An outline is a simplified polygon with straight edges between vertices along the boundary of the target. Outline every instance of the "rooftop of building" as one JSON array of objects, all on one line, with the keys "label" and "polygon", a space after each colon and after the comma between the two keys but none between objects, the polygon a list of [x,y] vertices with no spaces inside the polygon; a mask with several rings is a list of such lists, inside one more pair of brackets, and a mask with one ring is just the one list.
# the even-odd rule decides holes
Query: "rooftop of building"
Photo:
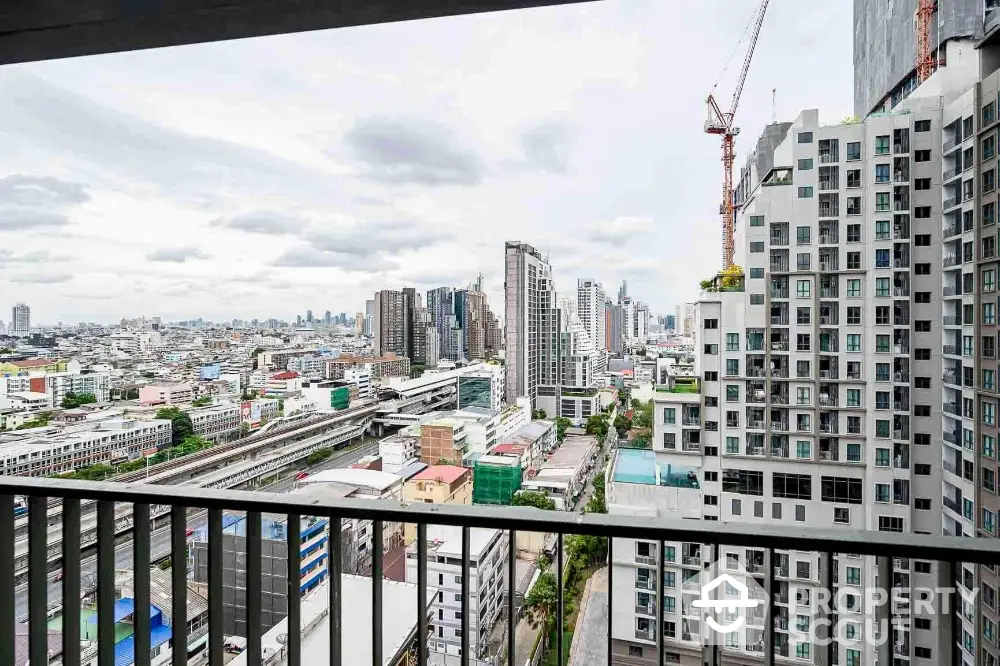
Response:
[{"label": "rooftop of building", "polygon": [[59,362],[58,359],[53,359],[35,358],[37,359],[32,359],[16,361],[5,361],[17,367],[26,369],[38,367],[42,367],[55,364]]},{"label": "rooftop of building", "polygon": [[542,468],[559,468],[576,467],[590,453],[598,449],[598,441],[596,437],[586,435],[582,436],[567,436],[563,442],[550,454]]},{"label": "rooftop of building", "polygon": [[286,371],[271,376],[271,379],[276,380],[282,380],[295,379],[300,377],[299,373],[292,371]]},{"label": "rooftop of building", "polygon": [[507,466],[511,467],[519,465],[520,461],[519,457],[487,454],[483,455],[481,454],[473,460],[477,464],[503,466]]},{"label": "rooftop of building", "polygon": [[355,468],[344,468],[342,469],[329,469],[318,472],[300,481],[301,486],[308,486],[333,482],[361,487],[372,488],[383,491],[401,482],[400,477],[392,473],[374,470]]},{"label": "rooftop of building", "polygon": [[433,481],[450,484],[469,474],[470,470],[464,467],[453,465],[432,465],[410,478],[411,481]]},{"label": "rooftop of building", "polygon": [[[341,574],[341,634],[342,658],[344,664],[372,664],[372,578]],[[417,622],[417,585],[386,580],[382,584],[382,653],[386,664],[396,664],[414,636]],[[300,607],[301,626],[305,628],[302,634],[301,646],[302,654],[307,655],[310,666],[329,666],[329,580],[325,580],[303,598]],[[288,630],[287,616],[260,638],[265,662],[275,666],[286,662],[282,654]],[[245,650],[229,662],[229,666],[246,666],[249,660]],[[279,655],[273,662],[270,655]]]},{"label": "rooftop of building", "polygon": [[[439,556],[453,555],[460,558],[462,553],[462,528],[457,526],[443,525],[427,525],[427,540],[429,554],[435,554]],[[492,528],[470,528],[469,533],[469,552],[475,559],[486,550],[498,535],[500,530]],[[411,544],[407,551],[415,550],[415,544]]]},{"label": "rooftop of building", "polygon": [[510,435],[506,443],[517,443],[520,441],[527,441],[532,442],[544,436],[550,429],[554,427],[554,422],[548,421],[539,421],[535,420],[528,423],[521,427]]}]

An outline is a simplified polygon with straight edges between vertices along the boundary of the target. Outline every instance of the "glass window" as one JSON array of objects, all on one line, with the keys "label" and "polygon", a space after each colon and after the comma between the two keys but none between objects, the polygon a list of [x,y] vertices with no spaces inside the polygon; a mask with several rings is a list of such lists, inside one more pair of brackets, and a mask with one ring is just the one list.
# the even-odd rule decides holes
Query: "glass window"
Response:
[{"label": "glass window", "polygon": [[875,183],[886,183],[890,182],[890,164],[875,164]]},{"label": "glass window", "polygon": [[875,137],[875,142],[874,151],[876,155],[887,154],[890,152],[890,139],[889,135],[880,135]]},{"label": "glass window", "polygon": [[663,408],[663,424],[674,424],[676,421],[675,412],[675,408]]},{"label": "glass window", "polygon": [[847,334],[846,339],[846,352],[861,352],[861,334]]},{"label": "glass window", "polygon": [[754,227],[763,227],[765,223],[765,217],[762,215],[751,215],[749,218],[749,226]]},{"label": "glass window", "polygon": [[726,333],[726,351],[739,351],[739,333]]},{"label": "glass window", "polygon": [[861,404],[861,389],[847,389],[846,394],[846,405],[849,407],[859,407]]},{"label": "glass window", "polygon": [[801,440],[796,442],[796,457],[800,459],[811,459],[811,442]]},{"label": "glass window", "polygon": [[890,211],[890,195],[886,192],[877,192],[875,195],[875,203],[876,211],[881,212]]},{"label": "glass window", "polygon": [[798,159],[798,170],[809,170],[813,168],[813,159],[809,158]]},{"label": "glass window", "polygon": [[798,187],[798,198],[813,198],[813,189],[810,185],[806,187]]},{"label": "glass window", "polygon": [[806,226],[798,226],[796,230],[796,241],[798,245],[806,245],[810,244],[810,227]]},{"label": "glass window", "polygon": [[875,279],[875,295],[878,297],[888,297],[891,293],[891,285],[890,278],[886,277],[881,277]]},{"label": "glass window", "polygon": [[847,282],[847,297],[861,297],[861,279],[848,279]]},{"label": "glass window", "polygon": [[848,142],[846,145],[846,161],[861,160],[861,142]]},{"label": "glass window", "polygon": [[811,285],[810,281],[806,280],[796,280],[796,293],[797,297],[802,298],[806,298],[810,297],[811,293]]},{"label": "glass window", "polygon": [[875,223],[875,236],[876,240],[886,240],[890,238],[890,222],[887,220],[877,220]]}]

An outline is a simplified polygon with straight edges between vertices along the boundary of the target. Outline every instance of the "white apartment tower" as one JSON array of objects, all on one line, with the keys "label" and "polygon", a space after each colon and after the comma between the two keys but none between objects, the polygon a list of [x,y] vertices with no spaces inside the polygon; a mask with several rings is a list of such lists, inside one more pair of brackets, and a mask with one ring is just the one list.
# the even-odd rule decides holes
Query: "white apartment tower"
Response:
[{"label": "white apartment tower", "polygon": [[595,348],[605,349],[606,333],[606,295],[600,282],[590,278],[578,280],[577,295],[577,313]]},{"label": "white apartment tower", "polygon": [[[972,144],[977,107],[969,94],[948,102],[941,82],[930,94],[913,93],[897,110],[856,123],[822,126],[814,109],[781,126],[763,155],[754,155],[738,190],[737,261],[745,276],[725,282],[720,277],[695,305],[692,329],[696,342],[697,398],[687,390],[658,393],[655,399],[653,446],[649,464],[685,489],[671,492],[618,474],[615,459],[609,472],[609,512],[674,515],[724,522],[797,525],[815,528],[976,535],[976,519],[992,521],[975,489],[978,421],[991,424],[996,408],[994,376],[989,378],[988,397],[976,394],[977,371],[972,368],[976,340],[975,279],[977,257],[996,259],[995,243],[975,249],[977,182],[995,190],[995,181],[961,172],[979,163],[972,153],[964,157],[963,136]],[[927,666],[942,663],[977,663],[978,609],[943,615],[909,603],[910,587],[935,587],[950,579],[949,565],[898,557],[880,562],[840,552],[832,559],[834,585],[848,593],[848,602],[837,610],[839,620],[852,626],[851,636],[836,643],[837,663]],[[669,663],[702,664],[698,633],[702,619],[676,588],[706,561],[709,548],[685,543],[667,544],[662,595],[676,599],[661,609],[643,604],[655,588],[656,548],[639,541],[615,547],[615,599],[623,591],[629,608],[616,603],[613,651],[630,664],[657,663],[652,631],[662,620]],[[826,563],[821,553],[777,551],[774,655],[801,663],[823,663],[822,650],[795,640],[793,629],[821,618],[811,601],[822,584]],[[865,609],[849,599],[889,580],[902,597],[884,612],[896,621],[886,654],[865,637]],[[726,663],[751,663],[763,655],[763,625],[750,624],[747,633],[723,648]],[[763,549],[723,547],[719,559],[763,581]],[[983,573],[964,565],[957,578],[972,591]],[[953,622],[961,623],[962,647],[955,646]],[[995,275],[983,275],[983,289],[995,290]]]},{"label": "white apartment tower", "polygon": [[11,320],[9,330],[10,335],[16,337],[27,337],[30,333],[30,309],[28,305],[22,302],[19,302],[12,307]]},{"label": "white apartment tower", "polygon": [[518,397],[529,397],[534,407],[539,395],[551,399],[556,396],[559,380],[557,353],[558,349],[559,327],[556,294],[553,283],[551,266],[538,250],[529,245],[516,241],[508,241],[505,245],[505,323],[504,328],[506,360],[506,402],[512,405]]}]

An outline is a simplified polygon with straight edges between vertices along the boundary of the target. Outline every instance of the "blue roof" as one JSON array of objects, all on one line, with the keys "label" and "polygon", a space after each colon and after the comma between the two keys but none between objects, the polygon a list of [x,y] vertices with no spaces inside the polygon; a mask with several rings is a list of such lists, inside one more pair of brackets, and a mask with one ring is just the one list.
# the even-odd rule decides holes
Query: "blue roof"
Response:
[{"label": "blue roof", "polygon": [[411,478],[428,467],[426,463],[416,461],[398,470],[395,474],[401,477],[405,480],[407,480]]},{"label": "blue roof", "polygon": [[[135,661],[135,655],[134,634],[119,641],[115,646],[115,666],[131,666]],[[151,628],[150,637],[150,647],[153,649],[169,641],[172,635],[171,627],[159,625]]]}]

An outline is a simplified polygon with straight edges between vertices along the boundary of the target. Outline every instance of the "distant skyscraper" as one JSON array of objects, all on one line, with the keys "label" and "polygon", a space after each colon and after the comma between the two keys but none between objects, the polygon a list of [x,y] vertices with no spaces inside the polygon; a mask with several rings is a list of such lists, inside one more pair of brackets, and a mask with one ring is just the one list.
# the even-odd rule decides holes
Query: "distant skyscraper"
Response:
[{"label": "distant skyscraper", "polygon": [[529,245],[515,241],[505,243],[505,300],[506,400],[511,405],[518,397],[527,396],[535,406],[540,390],[554,396],[557,391],[551,387],[558,385],[558,350],[559,328],[554,311],[556,307],[556,295],[553,284],[551,267],[538,250]]},{"label": "distant skyscraper", "polygon": [[297,327],[301,327],[303,322],[302,317],[301,315],[297,315],[296,318],[296,325]]},{"label": "distant skyscraper", "polygon": [[627,297],[627,282],[624,280],[622,280],[618,293],[618,303],[621,304],[623,300]]},{"label": "distant skyscraper", "polygon": [[595,348],[600,349],[606,349],[606,321],[605,310],[606,296],[602,285],[594,279],[578,279],[576,311]]},{"label": "distant skyscraper", "polygon": [[374,342],[374,348],[376,355],[381,356],[391,352],[401,356],[405,355],[405,329],[404,316],[405,308],[403,292],[398,291],[382,290],[375,293]]},{"label": "distant skyscraper", "polygon": [[448,287],[440,287],[426,292],[426,305],[431,320],[438,332],[440,357],[457,361],[458,356],[450,347],[451,331],[452,325],[451,320],[454,316],[453,302],[452,297],[453,289]]},{"label": "distant skyscraper", "polygon": [[332,316],[331,311],[327,310],[324,315],[324,324],[328,326],[332,324]]},{"label": "distant skyscraper", "polygon": [[10,325],[9,334],[16,337],[27,337],[30,332],[30,309],[28,305],[22,302],[13,305]]},{"label": "distant skyscraper", "polygon": [[[357,334],[360,335],[364,333],[365,314],[362,312],[357,312],[355,319],[355,329]],[[328,320],[331,313],[327,312],[326,315]]]},{"label": "distant skyscraper", "polygon": [[314,318],[312,310],[311,309],[306,311],[306,322],[310,324],[314,323]]},{"label": "distant skyscraper", "polygon": [[668,330],[676,330],[676,318],[674,314],[669,314],[664,317],[664,327]]}]

